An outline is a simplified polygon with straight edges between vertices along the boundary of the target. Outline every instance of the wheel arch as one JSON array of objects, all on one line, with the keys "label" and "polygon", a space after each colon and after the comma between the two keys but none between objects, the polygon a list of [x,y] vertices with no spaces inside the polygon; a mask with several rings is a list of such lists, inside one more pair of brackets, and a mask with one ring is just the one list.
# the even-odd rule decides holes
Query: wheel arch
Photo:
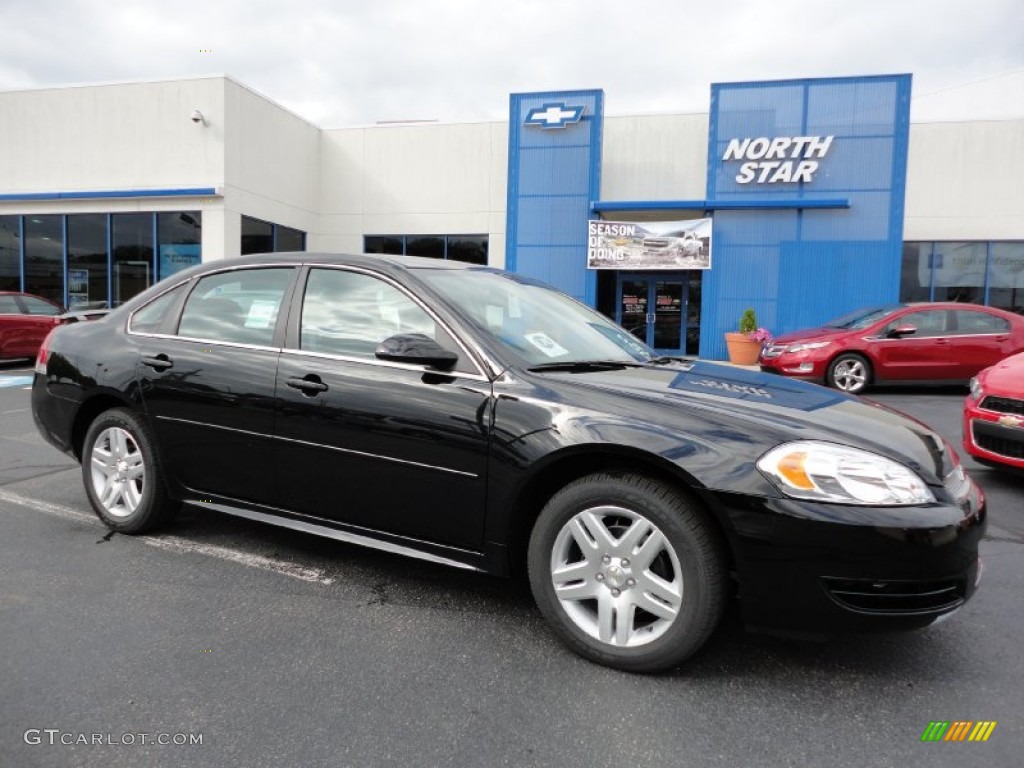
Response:
[{"label": "wheel arch", "polygon": [[82,458],[85,437],[92,422],[102,413],[113,408],[118,408],[122,407],[134,410],[131,402],[108,392],[96,394],[83,402],[76,413],[71,432],[71,444],[75,456],[80,462]]},{"label": "wheel arch", "polygon": [[721,540],[728,559],[727,568],[734,571],[736,562],[733,537],[724,515],[717,509],[712,497],[704,491],[703,485],[683,468],[659,456],[626,446],[592,445],[565,449],[549,457],[535,470],[506,503],[504,511],[505,517],[491,538],[507,542],[507,565],[511,576],[525,576],[527,551],[531,531],[545,504],[560,489],[585,476],[598,473],[636,474],[661,482],[692,498],[703,508]]}]

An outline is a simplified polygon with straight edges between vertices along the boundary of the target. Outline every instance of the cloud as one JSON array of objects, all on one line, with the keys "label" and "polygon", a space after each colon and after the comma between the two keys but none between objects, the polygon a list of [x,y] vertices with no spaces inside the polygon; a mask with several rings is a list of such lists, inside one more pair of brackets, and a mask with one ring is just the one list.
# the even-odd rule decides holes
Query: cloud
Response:
[{"label": "cloud", "polygon": [[528,0],[500,4],[466,0],[379,0],[372,2],[313,0],[295,5],[265,1],[96,2],[92,0],[6,0],[0,8],[0,89],[55,86],[77,83],[171,78],[225,72],[325,128],[394,119],[485,120],[505,117],[510,92],[571,88],[605,88],[609,113],[707,110],[711,82],[904,72],[915,75],[915,94],[1024,67],[1024,25],[1019,23],[1019,0],[977,0],[970,8],[947,0],[863,0],[856,4],[833,5],[807,0],[739,0],[711,5],[668,1]]}]

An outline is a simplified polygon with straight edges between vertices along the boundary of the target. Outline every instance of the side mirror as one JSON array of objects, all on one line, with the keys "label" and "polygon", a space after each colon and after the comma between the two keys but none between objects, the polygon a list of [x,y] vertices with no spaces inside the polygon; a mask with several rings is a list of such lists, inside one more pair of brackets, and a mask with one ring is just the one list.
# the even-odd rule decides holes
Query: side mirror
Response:
[{"label": "side mirror", "polygon": [[916,334],[917,330],[916,326],[908,324],[898,325],[887,332],[887,338],[901,338],[905,336]]},{"label": "side mirror", "polygon": [[427,366],[443,370],[448,370],[455,366],[458,359],[457,354],[443,348],[433,339],[423,334],[414,333],[394,335],[382,341],[375,351],[375,356],[379,359],[395,362]]}]

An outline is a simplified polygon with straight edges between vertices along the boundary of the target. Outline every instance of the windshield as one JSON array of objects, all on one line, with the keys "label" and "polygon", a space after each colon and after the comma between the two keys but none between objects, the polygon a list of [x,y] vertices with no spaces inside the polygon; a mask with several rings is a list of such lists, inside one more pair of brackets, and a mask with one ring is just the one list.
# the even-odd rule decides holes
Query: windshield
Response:
[{"label": "windshield", "polygon": [[859,330],[869,326],[900,309],[904,305],[894,305],[885,307],[875,307],[858,310],[825,323],[823,328]]},{"label": "windshield", "polygon": [[553,289],[508,273],[475,270],[423,270],[418,273],[429,285],[471,317],[483,332],[532,366],[537,365],[601,361],[630,363],[650,361],[658,356],[630,333],[597,312]]}]

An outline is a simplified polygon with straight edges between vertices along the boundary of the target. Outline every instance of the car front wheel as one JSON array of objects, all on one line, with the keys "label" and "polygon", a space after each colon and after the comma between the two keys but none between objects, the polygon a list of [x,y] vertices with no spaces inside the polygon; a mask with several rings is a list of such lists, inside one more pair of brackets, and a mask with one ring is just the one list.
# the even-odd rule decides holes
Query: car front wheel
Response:
[{"label": "car front wheel", "polygon": [[95,512],[108,527],[123,533],[140,533],[164,523],[172,516],[176,506],[166,493],[148,429],[139,417],[127,409],[113,409],[100,414],[90,426],[85,439],[82,461],[83,479],[89,500]]},{"label": "car front wheel", "polygon": [[638,475],[595,474],[575,481],[553,496],[539,516],[530,538],[528,561],[531,588],[541,610],[565,643],[582,655],[601,664],[629,671],[650,672],[674,667],[697,651],[717,626],[726,601],[726,573],[724,553],[717,533],[698,505],[666,485]]},{"label": "car front wheel", "polygon": [[851,394],[857,394],[866,389],[871,379],[871,367],[867,360],[858,354],[842,354],[835,358],[829,365],[827,373],[827,382],[829,386]]}]

